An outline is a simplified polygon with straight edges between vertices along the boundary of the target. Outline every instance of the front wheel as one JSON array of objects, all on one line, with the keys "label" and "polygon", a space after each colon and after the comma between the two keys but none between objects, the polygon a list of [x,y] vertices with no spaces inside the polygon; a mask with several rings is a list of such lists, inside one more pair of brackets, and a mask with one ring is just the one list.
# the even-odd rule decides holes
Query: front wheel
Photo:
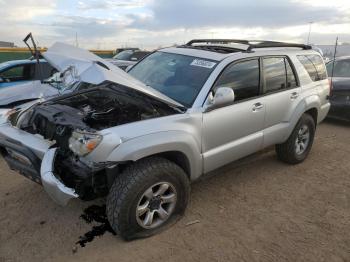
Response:
[{"label": "front wheel", "polygon": [[297,164],[303,162],[306,158],[312,147],[313,142],[315,133],[315,123],[313,118],[308,114],[303,114],[299,121],[295,127],[292,133],[288,139],[285,143],[276,145],[276,152],[279,159],[284,162],[291,164]]},{"label": "front wheel", "polygon": [[190,186],[189,179],[183,170],[174,163],[166,159],[155,157],[144,159],[129,166],[116,178],[107,198],[107,213],[108,219],[113,229],[124,239],[129,240],[151,236],[173,224],[184,212],[189,198]]}]

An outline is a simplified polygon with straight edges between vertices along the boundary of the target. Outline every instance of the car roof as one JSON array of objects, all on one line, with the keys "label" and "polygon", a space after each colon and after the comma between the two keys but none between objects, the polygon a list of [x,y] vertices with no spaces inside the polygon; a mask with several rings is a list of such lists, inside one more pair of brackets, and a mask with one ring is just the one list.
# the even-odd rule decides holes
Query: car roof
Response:
[{"label": "car roof", "polygon": [[[6,67],[10,66],[26,64],[30,64],[34,63],[33,64],[37,62],[35,59],[31,60],[32,59],[24,59],[20,60],[13,60],[4,62],[0,64],[2,66],[0,67],[5,67],[6,65]],[[46,60],[45,59],[41,59],[38,61],[42,62],[46,62]]]},{"label": "car roof", "polygon": [[234,56],[243,57],[252,57],[251,53],[257,53],[260,55],[273,55],[271,54],[285,55],[297,52],[301,54],[310,53],[317,53],[312,50],[312,46],[302,44],[263,40],[230,39],[194,39],[180,46],[161,49],[160,51],[164,52],[173,53],[220,61],[228,57]]},{"label": "car roof", "polygon": [[191,48],[179,46],[180,47],[172,47],[164,48],[157,51],[178,54],[206,59],[217,61],[221,61],[228,57],[234,56],[238,58],[241,58],[245,56],[252,56],[252,54],[256,54],[260,56],[265,55],[263,56],[270,55],[295,55],[316,54],[320,54],[314,50],[303,50],[299,48],[290,47],[282,48],[265,48],[253,49],[249,52],[242,50],[234,52],[228,53],[222,53],[209,50],[198,49],[196,48]]}]

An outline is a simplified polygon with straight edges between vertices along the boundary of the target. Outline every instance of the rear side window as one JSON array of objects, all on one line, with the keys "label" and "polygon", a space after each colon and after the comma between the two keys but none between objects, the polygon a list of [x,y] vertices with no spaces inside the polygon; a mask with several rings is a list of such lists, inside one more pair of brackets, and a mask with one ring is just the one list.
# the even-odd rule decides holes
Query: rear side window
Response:
[{"label": "rear side window", "polygon": [[308,73],[312,81],[318,81],[326,79],[327,77],[326,69],[324,63],[322,59],[319,55],[300,55],[296,57],[298,58],[298,59],[302,64]]},{"label": "rear side window", "polygon": [[263,59],[263,63],[265,82],[265,93],[268,93],[277,91],[286,88],[286,71],[285,62],[283,57],[274,57],[270,58],[265,58]]},{"label": "rear side window", "polygon": [[233,64],[229,65],[223,72],[217,81],[214,87],[214,91],[215,90],[220,87],[227,87],[232,88],[235,93],[235,101],[238,101],[255,97],[259,95],[259,84],[260,78],[259,61],[257,58],[252,60],[243,61]]}]

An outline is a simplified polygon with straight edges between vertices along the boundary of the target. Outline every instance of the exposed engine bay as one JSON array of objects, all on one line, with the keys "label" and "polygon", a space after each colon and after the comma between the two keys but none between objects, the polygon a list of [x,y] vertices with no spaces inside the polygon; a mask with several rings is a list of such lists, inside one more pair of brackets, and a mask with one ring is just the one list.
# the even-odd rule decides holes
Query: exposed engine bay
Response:
[{"label": "exposed engine bay", "polygon": [[92,151],[103,139],[98,131],[112,127],[133,122],[155,118],[168,115],[181,113],[182,111],[152,97],[114,83],[107,82],[97,87],[59,97],[33,106],[23,112],[13,114],[10,120],[14,125],[27,132],[41,136],[51,142],[52,147],[57,147],[55,166],[55,174],[65,185],[74,189],[81,199],[92,199],[98,196],[103,196],[108,193],[108,189],[116,174],[119,167],[114,163],[98,163],[86,162],[83,157]]},{"label": "exposed engine bay", "polygon": [[[147,96],[143,96],[138,93],[123,88],[112,83],[107,83],[97,88],[51,100],[35,106],[31,109],[29,114],[19,127],[28,132],[41,135],[46,139],[56,141],[57,145],[63,149],[68,149],[68,139],[74,130],[82,130],[92,132],[128,123],[179,113],[179,111],[157,100]],[[117,89],[109,88],[110,86],[118,88]]]}]

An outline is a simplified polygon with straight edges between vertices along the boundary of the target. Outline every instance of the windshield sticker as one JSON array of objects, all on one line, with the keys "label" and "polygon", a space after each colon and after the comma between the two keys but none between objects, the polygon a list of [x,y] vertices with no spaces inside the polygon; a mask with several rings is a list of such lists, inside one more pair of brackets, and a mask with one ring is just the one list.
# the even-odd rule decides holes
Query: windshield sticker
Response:
[{"label": "windshield sticker", "polygon": [[206,60],[194,59],[190,65],[195,66],[203,67],[212,69],[216,64],[215,62],[207,61]]}]

